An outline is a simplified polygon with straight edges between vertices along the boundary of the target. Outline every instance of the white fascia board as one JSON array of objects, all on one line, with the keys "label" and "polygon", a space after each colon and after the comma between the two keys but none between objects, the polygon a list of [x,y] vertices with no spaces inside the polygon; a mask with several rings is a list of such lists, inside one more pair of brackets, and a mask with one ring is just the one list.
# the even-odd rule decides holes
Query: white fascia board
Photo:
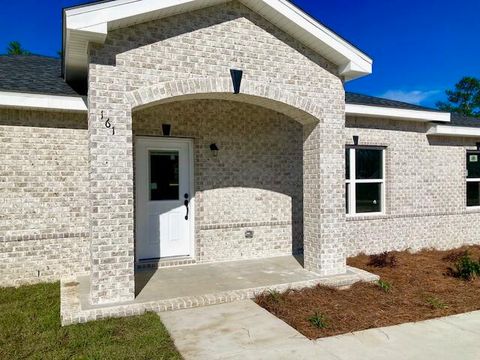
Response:
[{"label": "white fascia board", "polygon": [[443,122],[451,122],[451,113],[431,111],[414,110],[397,108],[351,104],[346,104],[346,114],[351,116],[385,118],[391,119],[411,121],[430,122],[434,121]]},{"label": "white fascia board", "polygon": [[[65,33],[74,32],[81,32],[87,35],[80,40],[72,40],[67,36],[65,48],[66,68],[70,65],[70,41],[93,42],[102,43],[106,39],[106,34],[109,30],[127,26],[150,19],[186,12],[213,5],[228,2],[229,0],[117,0],[106,3],[96,4],[65,10]],[[239,0],[252,10],[257,12],[275,25],[282,29],[285,26],[296,29],[290,34],[306,45],[328,58],[327,52],[339,67],[340,73],[347,81],[352,79],[371,74],[373,61],[366,55],[352,45],[286,0]],[[87,48],[86,44],[80,44],[77,48]],[[85,73],[89,64],[85,63],[83,66]],[[80,54],[76,54],[77,59]]]},{"label": "white fascia board", "polygon": [[472,127],[448,126],[450,125],[432,125],[426,135],[442,136],[453,137],[463,137],[480,138],[480,128]]},{"label": "white fascia board", "polygon": [[0,92],[0,107],[5,108],[12,108],[36,110],[51,110],[56,111],[79,112],[87,112],[86,99],[82,97],[50,95],[25,93],[5,92]]}]

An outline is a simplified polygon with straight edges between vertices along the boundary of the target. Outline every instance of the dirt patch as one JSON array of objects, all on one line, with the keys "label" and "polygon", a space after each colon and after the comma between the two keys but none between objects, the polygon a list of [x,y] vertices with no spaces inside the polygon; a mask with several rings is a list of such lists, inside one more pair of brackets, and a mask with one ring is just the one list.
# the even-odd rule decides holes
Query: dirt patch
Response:
[{"label": "dirt patch", "polygon": [[[414,254],[407,252],[393,252],[388,255],[395,257],[395,266],[378,267],[371,265],[371,257],[363,255],[348,259],[348,265],[374,273],[380,276],[385,285],[381,287],[376,284],[359,283],[346,290],[338,290],[320,286],[315,288],[297,291],[291,290],[281,294],[275,293],[266,293],[256,297],[256,303],[283,320],[309,338],[314,339],[368,329],[424,320],[473,311],[480,310],[480,279],[465,281],[451,276],[449,269],[467,250],[474,260],[480,259],[480,246],[473,246],[450,251],[424,251]],[[323,316],[327,326],[323,328],[314,325],[317,314]]]}]

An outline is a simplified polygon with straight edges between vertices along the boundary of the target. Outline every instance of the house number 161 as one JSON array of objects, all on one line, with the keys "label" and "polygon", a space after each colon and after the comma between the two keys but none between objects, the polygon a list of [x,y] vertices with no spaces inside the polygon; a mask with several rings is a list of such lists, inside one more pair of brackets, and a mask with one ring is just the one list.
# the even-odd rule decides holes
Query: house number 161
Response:
[{"label": "house number 161", "polygon": [[[115,127],[113,126],[112,125],[109,118],[107,119],[106,119],[105,123],[105,127],[108,129],[112,128],[112,135],[115,135]],[[102,111],[101,114],[101,120],[104,120],[104,111]]]}]

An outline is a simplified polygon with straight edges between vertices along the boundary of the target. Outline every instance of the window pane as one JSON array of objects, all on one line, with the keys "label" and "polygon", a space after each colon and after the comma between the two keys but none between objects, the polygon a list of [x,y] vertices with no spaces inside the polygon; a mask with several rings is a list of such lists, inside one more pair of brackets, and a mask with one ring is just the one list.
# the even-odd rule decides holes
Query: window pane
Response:
[{"label": "window pane", "polygon": [[478,153],[467,153],[467,177],[470,178],[480,178],[480,154]]},{"label": "window pane", "polygon": [[345,165],[346,177],[347,180],[350,179],[350,149],[347,148],[346,151],[346,161]]},{"label": "window pane", "polygon": [[174,151],[152,151],[150,154],[150,201],[179,200],[179,153]]},{"label": "window pane", "polygon": [[357,213],[362,213],[381,212],[381,184],[356,184],[356,209]]},{"label": "window pane", "polygon": [[480,182],[468,182],[467,185],[467,206],[471,207],[474,206],[480,206]]},{"label": "window pane", "polygon": [[349,196],[350,188],[351,184],[347,183],[346,186],[346,213],[349,214]]},{"label": "window pane", "polygon": [[383,179],[382,162],[382,150],[364,149],[356,149],[356,179]]}]

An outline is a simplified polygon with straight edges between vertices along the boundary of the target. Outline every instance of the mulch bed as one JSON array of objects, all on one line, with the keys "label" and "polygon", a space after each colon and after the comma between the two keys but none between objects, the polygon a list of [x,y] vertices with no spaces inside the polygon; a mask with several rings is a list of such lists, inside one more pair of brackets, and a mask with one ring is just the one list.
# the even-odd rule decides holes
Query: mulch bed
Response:
[{"label": "mulch bed", "polygon": [[[469,281],[454,277],[449,270],[467,250],[474,261],[480,259],[480,246],[472,246],[450,251],[438,251],[428,250],[413,254],[409,252],[393,252],[388,254],[395,257],[393,263],[386,267],[377,267],[372,264],[372,257],[361,255],[348,260],[348,265],[377,274],[392,287],[387,293],[377,284],[359,283],[346,290],[338,290],[320,286],[315,288],[297,291],[291,290],[281,294],[275,293],[264,293],[255,299],[258,304],[290,325],[309,338],[314,339],[368,329],[424,320],[473,311],[480,310],[480,278]],[[321,329],[311,324],[311,319],[316,313],[326,320],[326,327]]]}]

